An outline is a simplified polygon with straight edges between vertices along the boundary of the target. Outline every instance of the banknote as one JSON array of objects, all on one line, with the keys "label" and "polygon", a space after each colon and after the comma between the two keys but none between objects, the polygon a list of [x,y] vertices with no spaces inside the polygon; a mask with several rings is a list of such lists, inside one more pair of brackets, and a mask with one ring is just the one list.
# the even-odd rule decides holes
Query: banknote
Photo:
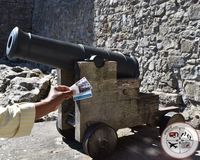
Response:
[{"label": "banknote", "polygon": [[88,80],[84,77],[82,78],[70,87],[70,88],[73,92],[73,97],[75,101],[77,100],[81,100],[86,99],[92,97],[92,87]]}]

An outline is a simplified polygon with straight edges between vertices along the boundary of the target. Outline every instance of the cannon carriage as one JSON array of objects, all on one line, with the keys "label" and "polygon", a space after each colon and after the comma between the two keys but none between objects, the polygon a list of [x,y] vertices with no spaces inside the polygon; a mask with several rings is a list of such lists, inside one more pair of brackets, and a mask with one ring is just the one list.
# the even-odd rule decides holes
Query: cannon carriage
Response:
[{"label": "cannon carriage", "polygon": [[[135,126],[146,124],[153,126],[158,125],[159,120],[168,111],[162,112],[159,111],[159,99],[158,95],[141,93],[139,91],[140,82],[139,78],[139,65],[136,58],[132,55],[124,55],[120,53],[113,52],[79,44],[76,44],[50,39],[21,31],[18,27],[15,27],[10,34],[8,39],[6,51],[7,55],[10,59],[19,58],[41,63],[49,65],[58,68],[58,83],[70,86],[82,77],[86,77],[93,87],[93,97],[89,99],[78,101],[69,100],[63,103],[58,112],[57,129],[65,138],[75,139],[77,141],[82,143],[84,151],[93,158],[103,157],[111,153],[115,148],[117,144],[117,137],[116,130],[123,128],[131,128]],[[168,124],[177,121],[184,121],[183,117],[179,114],[171,112],[170,116],[161,122],[162,130]]]}]

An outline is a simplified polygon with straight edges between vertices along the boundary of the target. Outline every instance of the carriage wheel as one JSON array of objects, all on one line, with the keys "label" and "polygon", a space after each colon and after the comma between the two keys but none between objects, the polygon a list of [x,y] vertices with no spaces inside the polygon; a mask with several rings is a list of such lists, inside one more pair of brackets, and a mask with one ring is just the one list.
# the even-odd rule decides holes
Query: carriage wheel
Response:
[{"label": "carriage wheel", "polygon": [[58,120],[56,120],[56,127],[58,132],[67,140],[71,141],[75,141],[75,128],[71,128],[66,130],[61,130],[58,126]]},{"label": "carriage wheel", "polygon": [[86,130],[83,140],[82,144],[83,144],[83,151],[91,157],[96,159],[97,158],[102,158],[107,156],[111,154],[115,149],[117,145],[117,142],[118,138],[116,133],[114,129],[107,125],[103,123],[99,123],[91,126]]},{"label": "carriage wheel", "polygon": [[184,124],[185,120],[183,116],[183,115],[180,114],[176,112],[169,112],[167,113],[163,116],[161,118],[159,122],[160,131],[160,135],[162,135],[162,133],[166,127],[173,123],[179,122],[183,122]]}]

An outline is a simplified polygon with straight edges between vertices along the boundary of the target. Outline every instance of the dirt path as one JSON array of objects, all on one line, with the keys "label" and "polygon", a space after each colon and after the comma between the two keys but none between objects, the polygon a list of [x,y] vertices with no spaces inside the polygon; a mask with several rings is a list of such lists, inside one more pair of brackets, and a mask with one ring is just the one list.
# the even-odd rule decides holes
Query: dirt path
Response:
[{"label": "dirt path", "polygon": [[[31,135],[25,137],[7,140],[0,141],[0,160],[90,160],[92,159],[83,153],[81,145],[75,142],[71,142],[65,143],[60,135],[57,131],[55,125],[55,121],[51,122],[44,122],[35,124]],[[134,134],[127,136],[123,136],[119,139],[119,143],[117,148],[114,154],[105,160],[174,160],[166,155],[163,151],[160,145],[159,139],[157,135],[157,130],[154,128],[143,127],[141,128],[136,128]],[[198,152],[192,157],[184,160],[200,160],[200,146]],[[127,135],[127,133],[121,132],[120,135]]]}]

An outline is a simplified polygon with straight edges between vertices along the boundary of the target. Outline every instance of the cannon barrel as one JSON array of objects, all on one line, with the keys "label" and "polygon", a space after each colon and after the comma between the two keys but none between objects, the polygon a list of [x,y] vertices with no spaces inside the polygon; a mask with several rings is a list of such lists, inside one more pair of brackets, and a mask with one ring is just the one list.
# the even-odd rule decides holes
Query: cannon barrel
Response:
[{"label": "cannon barrel", "polygon": [[16,26],[11,32],[8,38],[6,50],[6,53],[9,59],[18,58],[28,60],[45,64],[63,69],[69,68],[73,68],[76,62],[84,60],[90,59],[95,56],[96,62],[102,62],[98,60],[104,60],[117,61],[117,78],[137,78],[139,75],[139,67],[138,63],[136,59],[133,55],[125,55],[120,53],[114,52],[109,51],[80,44],[76,44],[47,38],[29,33],[25,32],[21,30]]}]

